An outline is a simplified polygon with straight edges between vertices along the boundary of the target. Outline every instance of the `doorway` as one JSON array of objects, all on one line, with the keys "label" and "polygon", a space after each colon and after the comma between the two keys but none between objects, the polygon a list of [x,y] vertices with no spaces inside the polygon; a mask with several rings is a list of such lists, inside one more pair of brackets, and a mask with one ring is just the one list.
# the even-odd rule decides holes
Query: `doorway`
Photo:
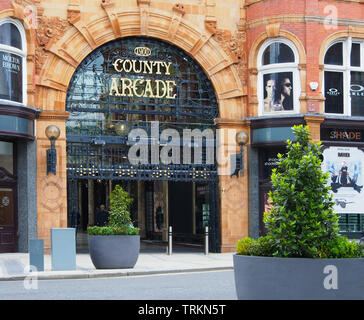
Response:
[{"label": "doorway", "polygon": [[15,207],[15,193],[13,188],[9,187],[0,187],[0,253],[16,252],[16,230]]}]

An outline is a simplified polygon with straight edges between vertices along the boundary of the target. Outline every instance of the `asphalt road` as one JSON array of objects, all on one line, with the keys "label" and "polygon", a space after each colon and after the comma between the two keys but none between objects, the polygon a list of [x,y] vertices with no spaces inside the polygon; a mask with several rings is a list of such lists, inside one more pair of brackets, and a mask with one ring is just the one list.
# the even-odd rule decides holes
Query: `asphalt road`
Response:
[{"label": "asphalt road", "polygon": [[114,278],[102,278],[71,280],[42,280],[36,281],[29,279],[25,281],[8,281],[0,282],[0,300],[236,300],[236,297],[233,271],[220,271],[218,272],[207,272],[140,276],[133,276]]}]

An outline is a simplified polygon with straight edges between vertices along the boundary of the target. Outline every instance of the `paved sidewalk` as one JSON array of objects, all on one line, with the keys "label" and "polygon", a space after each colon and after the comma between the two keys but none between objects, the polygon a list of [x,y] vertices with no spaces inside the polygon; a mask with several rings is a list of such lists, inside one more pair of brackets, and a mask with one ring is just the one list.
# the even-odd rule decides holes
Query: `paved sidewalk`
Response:
[{"label": "paved sidewalk", "polygon": [[[45,255],[44,260],[44,267],[45,271],[36,273],[38,280],[55,279],[74,279],[104,277],[113,277],[143,275],[184,272],[211,271],[216,270],[233,270],[233,253],[210,253],[209,255],[199,252],[173,252],[172,256],[161,252],[146,252],[140,252],[138,260],[134,268],[130,269],[109,269],[97,270],[93,265],[90,257],[88,253],[78,253],[76,257],[76,270],[70,271],[52,271],[51,255]],[[0,281],[22,280],[29,275],[27,268],[29,268],[29,253],[10,253],[8,254],[0,254]]]}]

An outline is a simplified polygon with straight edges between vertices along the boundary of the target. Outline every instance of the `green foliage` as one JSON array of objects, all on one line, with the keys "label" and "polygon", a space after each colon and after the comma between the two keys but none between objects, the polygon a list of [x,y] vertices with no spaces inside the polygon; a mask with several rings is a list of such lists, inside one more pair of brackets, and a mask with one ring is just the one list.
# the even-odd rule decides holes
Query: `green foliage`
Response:
[{"label": "green foliage", "polygon": [[287,139],[287,155],[278,155],[279,162],[277,168],[273,170],[271,175],[272,189],[269,194],[272,205],[269,211],[264,214],[265,225],[268,230],[268,235],[255,241],[242,239],[238,241],[237,253],[247,255],[286,257],[329,258],[339,258],[360,257],[364,254],[361,246],[350,241],[339,235],[338,218],[333,209],[334,203],[330,194],[330,187],[326,186],[326,182],[329,177],[327,173],[323,173],[321,169],[321,142],[310,142],[310,133],[307,127],[300,125],[292,128],[296,137],[296,143]]},{"label": "green foliage", "polygon": [[122,227],[126,225],[132,225],[131,221],[129,208],[131,203],[133,202],[133,198],[129,198],[128,192],[124,191],[120,185],[116,185],[110,196],[110,213],[108,222],[107,226],[114,227]]},{"label": "green foliage", "polygon": [[242,255],[249,255],[247,249],[248,248],[256,243],[256,240],[252,239],[253,238],[245,237],[247,238],[240,239],[237,244],[237,249],[236,247],[237,254]]},{"label": "green foliage", "polygon": [[329,175],[321,171],[321,142],[310,143],[309,138],[310,133],[307,127],[302,125],[293,127],[297,142],[287,141],[287,155],[278,155],[279,160],[277,169],[273,170],[271,175],[272,189],[269,194],[272,202],[272,209],[264,214],[264,221],[269,232],[268,234],[274,243],[275,249],[274,256],[285,257],[319,257],[318,248],[321,244],[338,236],[338,216],[334,214],[332,197],[329,192],[330,188],[325,185]]},{"label": "green foliage", "polygon": [[120,185],[116,185],[110,196],[110,211],[108,221],[108,223],[103,227],[96,226],[88,227],[88,234],[91,235],[139,235],[139,228],[135,228],[132,223],[130,216],[130,212],[129,208],[133,200],[126,191],[124,191]]},{"label": "green foliage", "polygon": [[138,235],[139,233],[139,228],[132,227],[128,226],[118,227],[112,227],[106,226],[102,227],[94,226],[90,226],[92,227],[88,227],[88,234],[91,235],[101,235],[105,236],[110,235]]},{"label": "green foliage", "polygon": [[323,244],[319,249],[320,258],[359,258],[364,257],[363,249],[360,244],[355,243],[355,240],[349,241],[345,236],[340,236],[330,240]]},{"label": "green foliage", "polygon": [[257,240],[247,237],[239,240],[237,244],[237,254],[243,255],[256,256],[272,256],[272,255],[274,251],[273,243],[269,237],[265,237],[261,237]]}]

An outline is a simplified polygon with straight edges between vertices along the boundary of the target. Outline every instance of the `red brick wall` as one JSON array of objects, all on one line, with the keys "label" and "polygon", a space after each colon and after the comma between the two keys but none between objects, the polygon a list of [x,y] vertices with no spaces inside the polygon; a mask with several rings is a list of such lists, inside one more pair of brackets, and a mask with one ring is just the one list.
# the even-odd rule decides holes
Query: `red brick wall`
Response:
[{"label": "red brick wall", "polygon": [[11,1],[9,0],[0,0],[0,11],[12,8]]}]

